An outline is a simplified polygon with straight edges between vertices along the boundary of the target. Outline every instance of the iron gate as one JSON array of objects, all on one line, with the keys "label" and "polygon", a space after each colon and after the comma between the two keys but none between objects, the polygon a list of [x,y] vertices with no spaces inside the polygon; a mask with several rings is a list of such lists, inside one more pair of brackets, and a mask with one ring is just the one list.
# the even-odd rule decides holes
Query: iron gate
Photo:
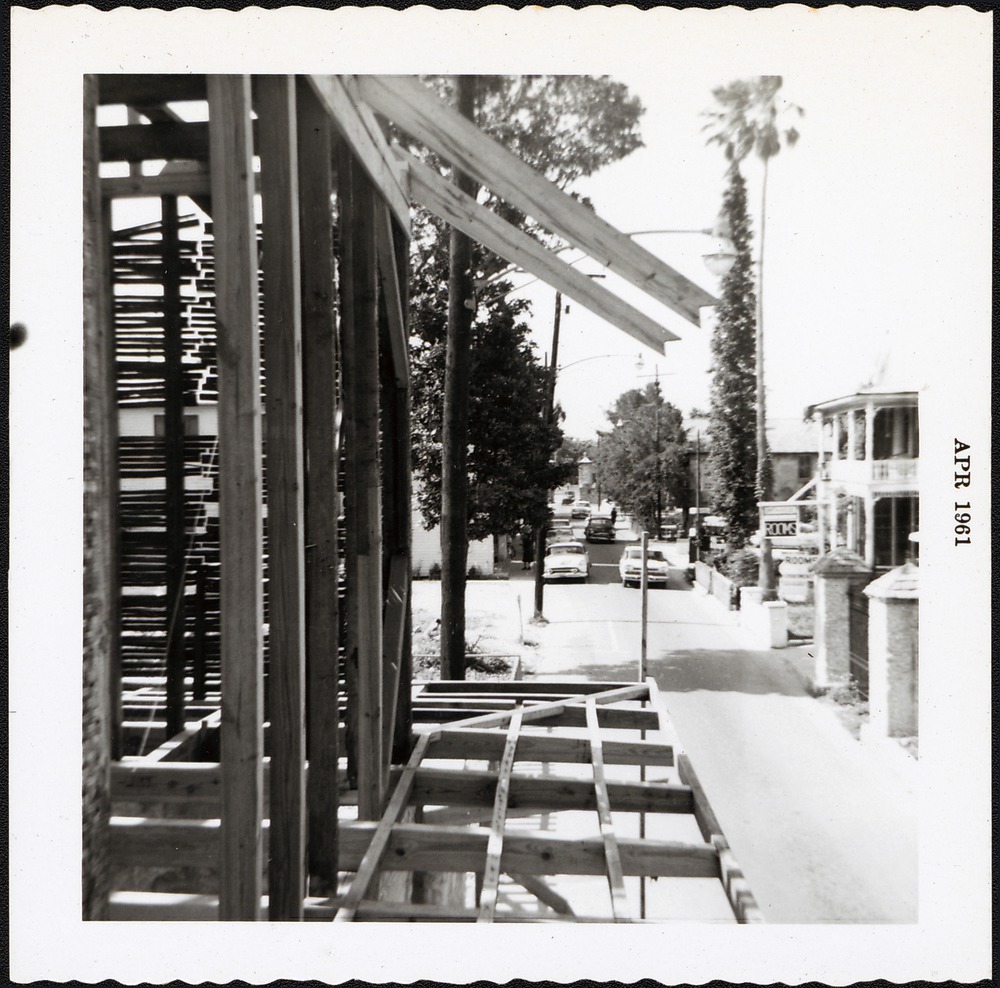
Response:
[{"label": "iron gate", "polygon": [[869,598],[863,593],[864,583],[852,583],[848,590],[849,614],[849,668],[851,680],[855,683],[861,696],[867,699],[869,688],[868,639],[869,607]]}]

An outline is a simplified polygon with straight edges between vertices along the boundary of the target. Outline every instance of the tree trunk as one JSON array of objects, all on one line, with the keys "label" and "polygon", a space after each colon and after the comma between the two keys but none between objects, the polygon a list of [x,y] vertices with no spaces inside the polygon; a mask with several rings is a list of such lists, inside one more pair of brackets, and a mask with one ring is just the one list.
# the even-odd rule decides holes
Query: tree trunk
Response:
[{"label": "tree trunk", "polygon": [[[453,228],[450,235],[449,294],[443,420],[441,535],[442,567],[441,674],[444,679],[465,679],[465,598],[468,539],[468,484],[467,467],[468,415],[471,357],[471,328],[473,315],[472,244],[468,237]],[[471,120],[474,112],[475,76],[458,76],[456,88],[458,111]],[[454,183],[462,192],[475,197],[477,189],[474,179],[455,168]]]},{"label": "tree trunk", "polygon": [[[764,370],[763,323],[763,274],[768,160],[764,158],[757,287],[756,340],[756,441],[757,449],[756,484],[758,501],[771,500],[771,478],[770,457],[766,435],[766,406]],[[762,602],[777,600],[773,559],[770,541],[766,537],[761,526],[760,559],[758,584],[762,591]]]}]

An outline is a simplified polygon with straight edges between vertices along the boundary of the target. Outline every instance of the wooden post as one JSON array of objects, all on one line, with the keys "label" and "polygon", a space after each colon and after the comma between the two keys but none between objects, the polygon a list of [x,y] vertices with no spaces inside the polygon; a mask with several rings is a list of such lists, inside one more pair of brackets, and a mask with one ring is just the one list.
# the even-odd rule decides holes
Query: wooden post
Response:
[{"label": "wooden post", "polygon": [[220,618],[222,692],[221,756],[220,915],[221,920],[254,920],[259,918],[262,881],[263,646],[261,416],[256,237],[253,208],[253,177],[250,82],[248,76],[208,75],[210,161],[214,230],[215,299],[218,333],[219,416]]},{"label": "wooden post", "polygon": [[382,616],[383,592],[381,546],[381,490],[379,446],[379,394],[377,298],[375,231],[375,200],[371,182],[353,157],[349,160],[351,192],[341,213],[343,236],[351,241],[351,289],[353,318],[343,323],[345,440],[350,467],[347,478],[347,524],[352,537],[348,544],[347,579],[349,588],[348,661],[355,665],[357,680],[356,713],[358,809],[360,819],[377,819],[381,814],[385,784],[382,754]]},{"label": "wooden post", "polygon": [[195,701],[204,700],[206,689],[206,642],[207,628],[206,601],[207,581],[204,563],[199,561],[196,572],[195,614],[192,671],[192,696]]},{"label": "wooden post", "polygon": [[110,809],[110,761],[113,756],[114,709],[120,697],[115,673],[118,636],[117,600],[119,595],[117,529],[117,411],[114,344],[107,248],[107,229],[101,204],[99,170],[100,154],[97,122],[98,84],[95,76],[84,76],[83,293],[84,379],[84,573],[82,828],[82,919],[99,920],[107,918],[110,883],[108,824]]},{"label": "wooden post", "polygon": [[[410,435],[410,407],[411,393],[409,387],[395,391],[397,442],[397,477],[396,494],[400,525],[397,531],[397,548],[406,558],[405,578],[406,596],[403,637],[395,705],[395,717],[391,761],[403,764],[409,757],[412,726],[411,688],[412,672],[412,599],[411,595],[412,573],[412,477]],[[401,308],[408,327],[409,279],[409,238],[402,229],[393,225],[393,241]]]},{"label": "wooden post", "polygon": [[261,169],[263,245],[269,589],[270,799],[269,920],[302,920],[305,883],[305,611],[302,395],[302,354],[298,175],[294,77],[277,75],[256,77]]},{"label": "wooden post", "polygon": [[648,533],[644,531],[641,536],[641,563],[642,567],[640,584],[641,590],[641,639],[638,682],[645,682],[647,675],[648,602]]},{"label": "wooden post", "polygon": [[169,195],[161,198],[163,300],[165,524],[165,556],[166,706],[167,736],[171,737],[183,730],[185,719],[185,568],[186,542],[184,476],[185,446],[184,413],[184,383],[180,284],[181,280],[177,196]]},{"label": "wooden post", "polygon": [[297,89],[300,214],[304,422],[305,472],[307,729],[308,874],[317,881],[316,894],[335,895],[337,890],[338,756],[339,687],[338,682],[339,624],[338,575],[338,439],[336,429],[338,401],[337,361],[338,353],[333,293],[335,289],[333,227],[330,198],[332,186],[332,125],[309,86],[302,82]]}]

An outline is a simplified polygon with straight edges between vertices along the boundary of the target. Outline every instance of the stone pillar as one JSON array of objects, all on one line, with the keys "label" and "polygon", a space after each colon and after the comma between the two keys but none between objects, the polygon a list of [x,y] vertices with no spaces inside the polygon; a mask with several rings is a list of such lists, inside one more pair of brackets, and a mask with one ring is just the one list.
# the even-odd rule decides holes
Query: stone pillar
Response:
[{"label": "stone pillar", "polygon": [[872,574],[860,556],[845,547],[839,547],[822,556],[811,568],[815,578],[814,640],[816,648],[814,685],[822,690],[835,683],[846,682],[849,677],[850,616],[849,612],[848,591],[852,583],[866,582]]},{"label": "stone pillar", "polygon": [[911,737],[918,733],[918,622],[919,570],[913,563],[908,563],[890,571],[866,587],[864,592],[869,598],[869,722],[867,733],[874,737]]}]

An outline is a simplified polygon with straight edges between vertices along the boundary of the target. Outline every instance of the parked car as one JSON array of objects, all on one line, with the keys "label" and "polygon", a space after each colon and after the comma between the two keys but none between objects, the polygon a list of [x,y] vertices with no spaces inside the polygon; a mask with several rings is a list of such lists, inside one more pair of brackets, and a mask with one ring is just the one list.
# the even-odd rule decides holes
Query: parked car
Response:
[{"label": "parked car", "polygon": [[583,544],[577,541],[563,541],[551,544],[547,549],[544,561],[543,576],[545,580],[577,580],[586,581],[590,571],[590,559]]},{"label": "parked car", "polygon": [[[623,586],[627,587],[632,584],[639,585],[642,577],[642,549],[638,546],[630,546],[625,549],[619,563],[619,571]],[[662,550],[654,549],[647,549],[647,581],[649,585],[659,584],[665,587],[668,581],[669,567]]]},{"label": "parked car", "polygon": [[584,519],[589,518],[591,511],[591,502],[584,500],[576,500],[571,507],[571,517],[575,519]]},{"label": "parked car", "polygon": [[592,515],[586,525],[584,534],[587,542],[616,542],[616,531],[615,526],[610,517],[605,515]]},{"label": "parked car", "polygon": [[573,541],[575,538],[575,534],[569,525],[558,525],[547,528],[545,535],[545,541],[546,545],[556,542]]},{"label": "parked car", "polygon": [[679,533],[679,525],[674,522],[666,522],[661,525],[659,534],[660,538],[671,543],[677,541]]}]

